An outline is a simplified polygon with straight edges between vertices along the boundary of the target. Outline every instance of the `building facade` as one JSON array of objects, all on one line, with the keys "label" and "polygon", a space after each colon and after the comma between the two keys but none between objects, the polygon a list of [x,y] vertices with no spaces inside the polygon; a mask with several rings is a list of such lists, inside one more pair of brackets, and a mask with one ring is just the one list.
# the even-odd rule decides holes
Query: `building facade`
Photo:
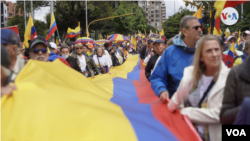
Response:
[{"label": "building facade", "polygon": [[142,8],[144,10],[146,18],[148,19],[148,24],[154,27],[159,31],[163,30],[162,29],[162,24],[166,19],[166,9],[165,2],[163,1],[138,1],[138,6]]},{"label": "building facade", "polygon": [[17,4],[15,3],[13,3],[9,1],[3,1],[3,3],[5,3],[7,7],[8,11],[7,9],[8,15],[8,20],[9,20],[16,15],[23,16],[23,14],[21,12],[21,8],[17,9],[16,6],[17,8]]},{"label": "building facade", "polygon": [[8,18],[8,12],[7,5],[5,3],[1,2],[1,28],[7,26]]}]

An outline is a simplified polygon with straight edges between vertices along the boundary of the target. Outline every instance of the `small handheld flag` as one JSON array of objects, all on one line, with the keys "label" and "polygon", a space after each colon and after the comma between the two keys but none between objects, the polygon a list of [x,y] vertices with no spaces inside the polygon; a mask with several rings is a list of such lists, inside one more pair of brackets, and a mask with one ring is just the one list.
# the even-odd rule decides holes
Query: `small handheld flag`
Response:
[{"label": "small handheld flag", "polygon": [[45,40],[47,41],[57,29],[56,21],[55,20],[53,12],[51,15],[51,19],[50,28],[47,36]]},{"label": "small handheld flag", "polygon": [[34,25],[33,22],[31,14],[30,13],[28,24],[27,24],[24,36],[24,44],[25,46],[22,47],[25,48],[26,45],[27,49],[29,46],[28,40],[32,39],[36,39],[37,37],[37,33]]}]

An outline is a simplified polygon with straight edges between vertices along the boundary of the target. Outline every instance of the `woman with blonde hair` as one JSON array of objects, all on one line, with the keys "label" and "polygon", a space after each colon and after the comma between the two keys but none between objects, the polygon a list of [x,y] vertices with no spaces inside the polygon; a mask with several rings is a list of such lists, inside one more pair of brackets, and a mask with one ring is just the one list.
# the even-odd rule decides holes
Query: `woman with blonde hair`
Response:
[{"label": "woman with blonde hair", "polygon": [[181,107],[181,114],[188,116],[192,123],[193,123],[202,139],[208,141],[222,141],[221,134],[221,128],[220,119],[219,115],[222,104],[223,95],[227,77],[229,72],[229,70],[222,61],[222,51],[220,46],[220,42],[218,38],[212,35],[206,35],[199,40],[198,45],[196,49],[194,61],[193,66],[186,67],[184,70],[184,74],[176,93],[173,96],[171,100],[168,105],[168,109],[173,112],[177,110]]}]

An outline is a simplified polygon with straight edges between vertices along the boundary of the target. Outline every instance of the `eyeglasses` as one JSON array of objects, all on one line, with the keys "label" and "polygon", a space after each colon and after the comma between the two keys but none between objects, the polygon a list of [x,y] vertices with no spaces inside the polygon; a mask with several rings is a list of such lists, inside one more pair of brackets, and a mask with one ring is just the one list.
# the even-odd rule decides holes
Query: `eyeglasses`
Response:
[{"label": "eyeglasses", "polygon": [[77,50],[82,49],[84,48],[75,48]]},{"label": "eyeglasses", "polygon": [[193,26],[192,28],[196,30],[198,30],[200,27],[202,30],[202,26]]},{"label": "eyeglasses", "polygon": [[248,34],[243,34],[243,37],[246,37],[247,35]]},{"label": "eyeglasses", "polygon": [[47,49],[33,49],[33,53],[37,54],[41,51],[43,54],[47,53]]}]

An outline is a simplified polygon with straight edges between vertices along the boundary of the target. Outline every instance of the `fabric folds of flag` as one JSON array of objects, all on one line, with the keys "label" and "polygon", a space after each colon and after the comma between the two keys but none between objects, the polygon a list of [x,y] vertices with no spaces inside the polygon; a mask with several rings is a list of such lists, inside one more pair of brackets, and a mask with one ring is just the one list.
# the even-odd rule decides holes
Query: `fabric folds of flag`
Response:
[{"label": "fabric folds of flag", "polygon": [[37,33],[34,25],[33,22],[31,14],[29,16],[29,20],[27,25],[26,28],[24,35],[24,42],[23,43],[25,46],[22,47],[25,48],[26,45],[27,49],[29,46],[28,40],[36,39],[37,37]]},{"label": "fabric folds of flag", "polygon": [[214,4],[215,10],[216,8],[216,13],[214,17],[215,19],[215,28],[214,33],[218,32],[220,35],[220,25],[221,19],[220,17],[221,13],[223,10],[224,9],[228,7],[234,7],[242,3],[248,2],[246,1],[233,1],[227,0],[221,1],[217,0]]},{"label": "fabric folds of flag", "polygon": [[45,40],[47,41],[57,29],[57,25],[54,17],[54,15],[52,12],[51,17],[50,28],[47,36]]},{"label": "fabric folds of flag", "polygon": [[228,52],[226,60],[226,64],[228,67],[229,68],[233,67],[234,59],[234,49],[235,51],[234,47],[234,43],[233,42]]},{"label": "fabric folds of flag", "polygon": [[197,141],[201,140],[190,121],[186,116],[181,115],[179,111],[172,113],[166,108],[168,103],[162,103],[152,90],[150,84],[145,76],[145,69],[142,65],[142,61],[139,59],[139,55],[131,55],[124,64],[110,70],[110,74],[97,75],[94,79],[89,79],[64,64],[59,59],[52,62],[43,62],[30,60],[16,78],[16,83],[18,90],[14,91],[10,97],[3,96],[1,100],[1,140],[24,141],[29,140],[36,141],[45,140],[62,141],[77,140],[128,141],[164,141],[168,140],[175,141]]},{"label": "fabric folds of flag", "polygon": [[166,39],[164,32],[164,31],[163,27],[162,30],[160,34],[162,41],[165,41]]}]

